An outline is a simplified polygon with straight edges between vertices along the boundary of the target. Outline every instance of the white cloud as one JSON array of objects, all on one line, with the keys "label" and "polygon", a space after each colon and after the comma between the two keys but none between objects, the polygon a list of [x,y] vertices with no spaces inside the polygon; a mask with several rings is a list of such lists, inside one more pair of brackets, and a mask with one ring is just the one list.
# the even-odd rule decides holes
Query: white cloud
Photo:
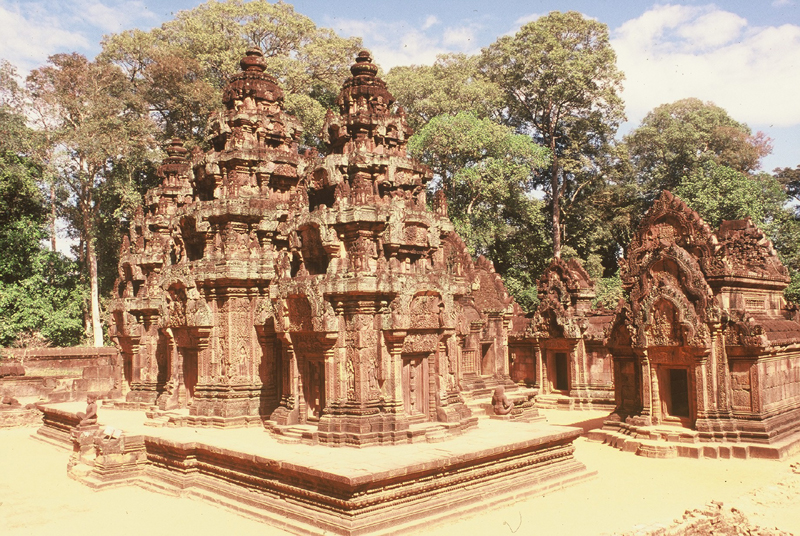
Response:
[{"label": "white cloud", "polygon": [[791,0],[775,0],[771,3],[772,7],[780,7],[794,5],[794,2]]},{"label": "white cloud", "polygon": [[388,22],[377,20],[336,19],[325,23],[341,35],[362,37],[365,45],[372,52],[373,60],[386,71],[396,66],[405,65],[432,65],[438,55],[450,52],[477,52],[478,48],[475,44],[474,27],[447,28],[444,32],[430,30],[430,26],[414,27],[403,21]]},{"label": "white cloud", "polygon": [[155,15],[147,10],[141,1],[132,1],[120,2],[116,0],[111,0],[104,3],[98,0],[76,0],[74,14],[81,24],[93,26],[107,33],[116,33],[133,27],[135,21],[142,19],[148,19],[155,20]]},{"label": "white cloud", "polygon": [[423,30],[426,30],[435,25],[440,23],[439,19],[436,16],[432,15],[428,15],[422,27]]},{"label": "white cloud", "polygon": [[537,13],[533,13],[520,17],[514,21],[514,26],[503,34],[502,36],[512,36],[516,34],[521,28],[523,26],[529,23],[537,20],[545,14]]},{"label": "white cloud", "polygon": [[694,49],[718,47],[729,43],[738,37],[747,25],[747,21],[736,14],[720,11],[714,11],[703,15],[692,21],[679,27],[677,33],[686,40],[687,46]]},{"label": "white cloud", "polygon": [[783,126],[800,124],[800,99],[796,98],[796,88],[800,86],[800,26],[788,24],[777,27],[754,27],[738,16],[713,6],[697,7],[667,5],[655,7],[636,19],[628,21],[613,32],[612,44],[618,55],[618,66],[626,75],[624,94],[629,120],[637,122],[655,106],[688,97],[711,101],[724,108],[736,119],[752,124],[771,124]]},{"label": "white cloud", "polygon": [[107,33],[116,32],[154,22],[156,16],[147,9],[141,0],[69,0],[65,1],[45,0],[34,2],[14,3],[7,0],[0,0],[0,52],[0,58],[6,59],[18,67],[24,73],[43,64],[49,56],[56,53],[77,51],[92,56],[99,51],[101,32]]},{"label": "white cloud", "polygon": [[0,35],[4,35],[0,42],[0,58],[4,58],[16,66],[22,74],[44,63],[48,56],[58,51],[74,49],[83,49],[89,46],[89,42],[85,36],[78,32],[63,29],[59,20],[51,17],[44,13],[23,13],[19,7],[10,8],[0,3]]},{"label": "white cloud", "polygon": [[540,13],[533,13],[528,15],[522,16],[515,20],[516,28],[515,32],[522,26],[528,23],[539,19],[544,15]]},{"label": "white cloud", "polygon": [[457,28],[447,28],[444,33],[442,41],[444,45],[457,48],[463,51],[467,51],[474,47],[475,41],[475,37],[473,29],[468,27],[459,27]]}]

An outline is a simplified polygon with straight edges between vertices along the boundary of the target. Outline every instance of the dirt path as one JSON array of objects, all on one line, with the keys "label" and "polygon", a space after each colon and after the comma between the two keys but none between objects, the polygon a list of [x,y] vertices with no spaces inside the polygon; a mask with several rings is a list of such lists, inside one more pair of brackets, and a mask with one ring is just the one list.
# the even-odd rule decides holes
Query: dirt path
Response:
[{"label": "dirt path", "polygon": [[[730,524],[746,532],[720,532],[724,534],[747,534],[748,526],[729,511],[734,507],[751,525],[800,535],[800,475],[792,470],[792,463],[799,472],[800,456],[787,461],[737,460],[646,459],[580,438],[576,443],[576,457],[599,474],[595,479],[540,497],[536,497],[445,525],[433,526],[426,535],[531,535],[674,534],[668,528],[687,511],[698,510],[694,515],[713,518],[717,509],[734,521]],[[157,494],[133,486],[96,492],[66,477],[68,452],[30,438],[36,428],[0,429],[0,535],[62,535],[104,533],[116,535],[225,535],[242,534],[277,535],[286,533],[200,501]],[[564,414],[548,415],[550,422],[559,423],[576,417]],[[589,422],[597,416],[586,413],[580,418]],[[722,502],[722,507],[706,507],[712,501]]]}]

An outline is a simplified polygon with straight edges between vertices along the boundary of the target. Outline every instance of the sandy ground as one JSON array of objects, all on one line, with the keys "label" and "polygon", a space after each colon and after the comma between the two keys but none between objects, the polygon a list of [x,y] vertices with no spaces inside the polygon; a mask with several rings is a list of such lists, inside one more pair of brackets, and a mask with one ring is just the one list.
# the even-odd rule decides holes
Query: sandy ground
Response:
[{"label": "sandy ground", "polygon": [[[744,514],[751,525],[800,535],[800,474],[793,472],[791,465],[800,463],[800,455],[785,461],[739,460],[644,459],[582,438],[576,441],[576,458],[598,473],[596,479],[542,496],[537,496],[444,525],[433,526],[423,533],[433,535],[595,535],[625,533],[647,534],[682,517],[685,511],[703,507],[712,500],[722,502],[724,509],[736,508]],[[282,535],[286,533],[204,502],[154,493],[133,486],[96,492],[69,478],[65,472],[69,452],[30,438],[37,428],[0,429],[0,535],[65,535],[94,533],[120,535],[229,535],[237,534]],[[545,411],[549,422],[556,424],[581,423],[586,429],[599,424],[603,414],[596,412]]]}]

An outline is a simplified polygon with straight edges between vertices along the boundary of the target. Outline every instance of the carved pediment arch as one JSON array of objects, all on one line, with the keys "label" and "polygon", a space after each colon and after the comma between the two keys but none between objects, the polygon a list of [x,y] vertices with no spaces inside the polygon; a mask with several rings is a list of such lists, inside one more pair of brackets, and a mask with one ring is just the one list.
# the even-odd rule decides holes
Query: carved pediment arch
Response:
[{"label": "carved pediment arch", "polygon": [[661,346],[686,346],[707,347],[710,343],[710,335],[708,327],[687,298],[679,289],[672,287],[661,287],[652,291],[647,297],[634,307],[634,321],[636,328],[636,336],[634,340],[634,346],[642,347]]},{"label": "carved pediment arch", "polygon": [[634,304],[650,294],[653,288],[671,287],[684,294],[693,305],[701,319],[705,321],[705,312],[713,298],[713,292],[708,284],[697,260],[682,248],[673,243],[665,248],[654,251],[647,255],[637,267],[637,280],[631,292],[631,299]]},{"label": "carved pediment arch", "polygon": [[439,293],[430,291],[417,292],[409,305],[410,329],[433,329],[437,330],[443,326],[445,318],[444,304]]},{"label": "carved pediment arch", "polygon": [[710,227],[702,219],[697,212],[689,208],[685,203],[670,192],[665,190],[645,215],[630,244],[626,258],[621,264],[623,282],[627,285],[632,285],[642,266],[653,251],[677,246],[702,263],[713,256],[718,242]]},{"label": "carved pediment arch", "polygon": [[458,276],[468,276],[473,270],[472,258],[466,245],[460,237],[454,232],[449,232],[442,241],[442,245],[444,252],[444,259],[446,268],[449,273]]}]

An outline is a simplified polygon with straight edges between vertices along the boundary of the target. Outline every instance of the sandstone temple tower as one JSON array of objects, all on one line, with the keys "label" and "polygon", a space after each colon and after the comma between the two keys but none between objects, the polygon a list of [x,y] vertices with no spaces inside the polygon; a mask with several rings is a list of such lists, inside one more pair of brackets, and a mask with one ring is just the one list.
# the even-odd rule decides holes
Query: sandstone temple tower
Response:
[{"label": "sandstone temple tower", "polygon": [[[286,434],[299,425],[313,442],[354,445],[411,441],[426,423],[438,423],[439,434],[474,426],[476,420],[466,403],[474,393],[486,394],[497,385],[517,389],[510,377],[507,346],[512,301],[490,263],[483,258],[474,263],[447,216],[447,202],[438,195],[429,210],[425,191],[433,173],[405,154],[411,132],[366,51],[359,54],[337,100],[340,114],[328,113],[322,134],[329,153],[323,158],[297,148],[301,133],[297,120],[282,111],[283,94],[275,79],[266,74],[261,51],[250,49],[223,94],[225,109],[213,119],[209,153],[189,156],[179,140],[174,140],[159,171],[163,184],[147,194],[146,210],[136,216],[122,248],[116,294],[112,304],[113,334],[125,358],[129,406],[188,409],[185,424],[225,427],[264,422],[275,433]],[[527,402],[514,411],[519,417],[536,414]]]}]

